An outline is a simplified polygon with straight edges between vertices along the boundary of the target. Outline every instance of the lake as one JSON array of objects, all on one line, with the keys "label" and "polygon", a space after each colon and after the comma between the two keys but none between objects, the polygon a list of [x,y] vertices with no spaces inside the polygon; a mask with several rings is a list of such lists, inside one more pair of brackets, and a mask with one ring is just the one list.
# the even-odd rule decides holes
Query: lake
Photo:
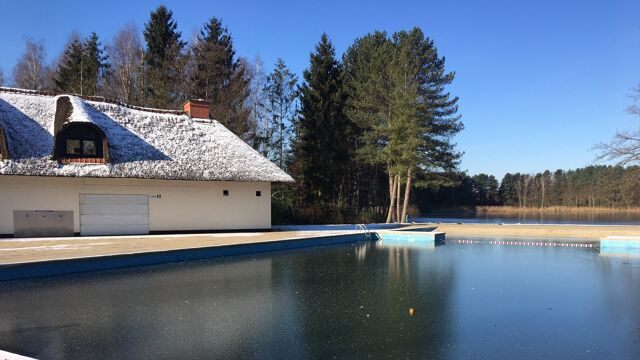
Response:
[{"label": "lake", "polygon": [[639,359],[640,351],[640,258],[629,256],[602,256],[595,249],[492,245],[484,243],[464,244],[452,239],[448,244],[434,248],[398,246],[368,243],[257,254],[202,261],[77,275],[0,284],[0,349],[44,359],[364,359]]}]

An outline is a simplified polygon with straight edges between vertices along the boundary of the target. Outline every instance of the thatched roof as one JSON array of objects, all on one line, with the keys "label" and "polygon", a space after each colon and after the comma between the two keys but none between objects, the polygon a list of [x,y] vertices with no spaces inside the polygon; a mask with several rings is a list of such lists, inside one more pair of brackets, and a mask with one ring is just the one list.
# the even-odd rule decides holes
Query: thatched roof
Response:
[{"label": "thatched roof", "polygon": [[[60,176],[132,178],[183,180],[241,181],[290,182],[292,178],[215,120],[195,120],[180,112],[138,108],[115,102],[87,100],[68,95],[57,96],[13,89],[0,88],[0,170],[0,175]],[[52,157],[55,135],[67,122],[89,122],[98,127],[106,134],[108,142],[109,164],[60,164]],[[5,154],[3,143],[7,149]]]}]

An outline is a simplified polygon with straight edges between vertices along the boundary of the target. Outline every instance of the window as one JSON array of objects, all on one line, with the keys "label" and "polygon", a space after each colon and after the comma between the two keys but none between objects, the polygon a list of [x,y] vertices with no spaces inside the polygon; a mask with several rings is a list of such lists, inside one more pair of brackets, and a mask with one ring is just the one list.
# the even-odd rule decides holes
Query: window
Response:
[{"label": "window", "polygon": [[56,144],[55,155],[58,160],[64,162],[104,163],[106,138],[105,134],[99,127],[94,124],[85,122],[72,122],[64,125],[60,130],[56,136]]},{"label": "window", "polygon": [[229,196],[229,190],[223,190],[223,196]]},{"label": "window", "polygon": [[256,191],[256,197],[261,197],[261,191]]},{"label": "window", "polygon": [[83,155],[90,155],[95,156],[97,153],[96,149],[97,149],[96,143],[95,141],[87,140],[83,140],[82,143]]},{"label": "window", "polygon": [[79,140],[67,140],[66,143],[66,152],[68,155],[72,155],[81,154],[81,145],[80,147],[81,141]]}]

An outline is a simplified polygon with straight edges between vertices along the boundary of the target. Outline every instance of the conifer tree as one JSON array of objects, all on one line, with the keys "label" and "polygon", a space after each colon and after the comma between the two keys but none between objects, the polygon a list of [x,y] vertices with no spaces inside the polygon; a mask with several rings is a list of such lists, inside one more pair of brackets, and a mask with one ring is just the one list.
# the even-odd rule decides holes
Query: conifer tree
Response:
[{"label": "conifer tree", "polygon": [[304,81],[300,88],[300,114],[296,123],[296,141],[294,145],[294,164],[292,171],[296,174],[308,201],[320,201],[326,204],[340,204],[344,197],[344,186],[349,158],[349,147],[350,127],[344,112],[345,95],[342,86],[342,67],[335,56],[335,49],[325,33],[310,57],[310,66],[304,73]]},{"label": "conifer tree", "polygon": [[227,28],[223,26],[222,22],[218,19],[214,17],[209,20],[200,31],[193,49],[193,54],[195,65],[195,71],[192,75],[193,93],[194,96],[214,102],[218,100],[228,84],[232,76],[237,65],[234,59],[235,53],[231,36]]},{"label": "conifer tree", "polygon": [[[456,106],[457,98],[452,98],[444,88],[453,80],[454,74],[445,72],[444,59],[439,57],[432,40],[424,36],[420,29],[415,28],[410,31],[397,32],[389,39],[384,33],[376,32],[360,39],[345,53],[346,87],[349,97],[347,112],[356,127],[358,154],[366,162],[385,166],[389,181],[389,193],[390,205],[386,221],[402,221],[406,216],[413,179],[417,171],[450,170],[456,166],[459,156],[449,139],[462,129]],[[404,199],[402,199],[402,185],[404,185]]]},{"label": "conifer tree", "polygon": [[250,92],[251,72],[246,59],[236,59],[231,34],[218,18],[213,17],[204,26],[197,38],[192,51],[194,70],[191,76],[191,82],[193,86],[190,96],[205,99],[210,102],[210,116],[219,121],[237,135],[249,141],[251,127],[250,122],[250,112],[246,105]]},{"label": "conifer tree", "polygon": [[[390,152],[396,160],[392,170],[398,180],[404,182],[405,186],[403,206],[399,220],[404,221],[407,213],[413,177],[416,171],[453,170],[458,164],[461,154],[456,152],[451,137],[461,131],[463,127],[458,114],[457,97],[452,97],[445,88],[453,81],[455,73],[446,71],[444,58],[439,56],[433,41],[418,28],[409,31],[402,31],[394,34],[393,39],[395,50],[394,60],[390,64],[390,76],[393,92],[391,105],[393,120],[390,125]],[[400,201],[395,203],[399,210]]]},{"label": "conifer tree", "polygon": [[155,11],[151,12],[149,22],[145,25],[144,36],[146,43],[146,50],[144,58],[146,68],[145,72],[147,105],[162,108],[176,107],[179,101],[179,94],[176,90],[178,84],[181,80],[182,51],[185,45],[181,38],[181,34],[177,29],[177,24],[173,17],[173,13],[161,4]]},{"label": "conifer tree", "polygon": [[78,34],[72,34],[71,38],[65,49],[54,80],[55,85],[58,91],[92,96],[98,94],[100,83],[107,68],[106,58],[103,54],[103,50],[96,34],[94,31],[86,41],[82,41]]},{"label": "conifer tree", "polygon": [[73,33],[64,50],[54,81],[57,90],[66,93],[83,94],[83,79],[85,75],[85,69],[84,62],[85,58],[84,53],[84,47],[81,38],[77,33]]},{"label": "conifer tree", "polygon": [[102,87],[105,74],[108,70],[107,57],[103,55],[104,53],[104,49],[101,44],[96,33],[94,31],[85,42],[83,54],[84,58],[85,75],[82,79],[84,83],[83,88],[83,94],[88,95],[96,95],[100,93],[100,88]]},{"label": "conifer tree", "polygon": [[388,166],[389,160],[385,158],[382,150],[388,141],[385,129],[389,122],[390,114],[390,88],[388,76],[389,63],[392,57],[393,45],[384,32],[374,32],[356,40],[353,45],[348,48],[343,57],[345,80],[345,90],[347,94],[346,112],[352,124],[354,133],[355,161],[354,167],[356,172],[351,192],[355,195],[353,200],[355,205],[370,209],[379,209],[387,205],[384,195],[384,177],[380,176]]}]

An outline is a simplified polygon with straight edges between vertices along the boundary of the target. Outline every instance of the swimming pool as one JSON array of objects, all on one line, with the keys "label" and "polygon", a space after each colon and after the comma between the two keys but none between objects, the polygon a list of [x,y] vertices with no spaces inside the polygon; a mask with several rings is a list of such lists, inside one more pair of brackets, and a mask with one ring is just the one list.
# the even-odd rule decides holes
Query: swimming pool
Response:
[{"label": "swimming pool", "polygon": [[6,283],[0,284],[0,349],[44,359],[128,358],[313,359],[396,358],[471,359],[560,359],[577,358],[640,359],[640,258],[631,256],[603,256],[591,248],[517,246],[452,242],[442,246],[391,246],[370,242],[239,256],[209,260]]}]

